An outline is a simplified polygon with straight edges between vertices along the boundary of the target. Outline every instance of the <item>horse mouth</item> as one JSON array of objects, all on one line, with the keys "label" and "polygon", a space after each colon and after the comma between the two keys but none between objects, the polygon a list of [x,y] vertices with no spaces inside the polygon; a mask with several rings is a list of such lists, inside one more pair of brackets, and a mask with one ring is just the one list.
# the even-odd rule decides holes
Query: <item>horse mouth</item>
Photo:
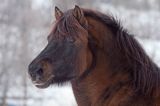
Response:
[{"label": "horse mouth", "polygon": [[44,89],[45,88],[49,87],[51,83],[52,85],[53,81],[53,78],[55,77],[51,76],[52,77],[48,78],[48,80],[41,82],[33,81],[33,84],[38,88]]}]

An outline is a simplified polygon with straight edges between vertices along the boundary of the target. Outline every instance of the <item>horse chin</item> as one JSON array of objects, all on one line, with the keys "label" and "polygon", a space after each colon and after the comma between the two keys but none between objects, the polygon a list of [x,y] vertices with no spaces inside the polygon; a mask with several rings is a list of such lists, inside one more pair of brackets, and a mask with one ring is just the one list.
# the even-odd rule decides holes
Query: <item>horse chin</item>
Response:
[{"label": "horse chin", "polygon": [[49,87],[50,84],[48,83],[44,83],[46,84],[35,84],[36,87],[42,89]]},{"label": "horse chin", "polygon": [[53,82],[53,78],[51,78],[46,81],[39,83],[34,83],[34,85],[38,88],[43,89],[49,87]]}]

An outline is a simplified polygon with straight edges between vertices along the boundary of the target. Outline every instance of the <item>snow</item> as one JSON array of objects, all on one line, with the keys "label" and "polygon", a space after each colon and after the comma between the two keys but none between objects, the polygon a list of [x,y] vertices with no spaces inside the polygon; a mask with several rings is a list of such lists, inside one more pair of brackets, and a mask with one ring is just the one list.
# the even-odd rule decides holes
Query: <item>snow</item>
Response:
[{"label": "snow", "polygon": [[[27,106],[76,106],[75,98],[74,98],[72,90],[70,85],[66,85],[62,87],[54,85],[46,89],[39,89],[37,88],[32,84],[31,83],[27,90],[28,91],[27,98],[28,96],[27,101]],[[18,97],[23,96],[23,91],[19,91],[23,89],[21,88],[16,86],[15,88],[13,87],[9,92],[10,95],[7,96],[12,97]],[[8,103],[11,104],[15,104],[17,106],[22,106],[22,105],[24,101],[23,99],[18,100],[12,99],[8,99]]]},{"label": "snow", "polygon": [[[71,87],[68,85],[61,87],[59,87],[55,85],[56,86],[52,86],[47,89],[40,89],[33,87],[29,90],[32,90],[32,92],[30,91],[28,92],[30,92],[29,96],[33,96],[34,93],[35,97],[36,99],[37,97],[41,99],[41,105],[36,104],[38,105],[37,106],[76,106],[75,101]],[[28,104],[28,105],[33,106],[33,102],[34,104],[34,106],[36,106],[35,102],[34,103],[34,98],[30,98]],[[33,88],[35,88],[34,91],[33,90]]]}]

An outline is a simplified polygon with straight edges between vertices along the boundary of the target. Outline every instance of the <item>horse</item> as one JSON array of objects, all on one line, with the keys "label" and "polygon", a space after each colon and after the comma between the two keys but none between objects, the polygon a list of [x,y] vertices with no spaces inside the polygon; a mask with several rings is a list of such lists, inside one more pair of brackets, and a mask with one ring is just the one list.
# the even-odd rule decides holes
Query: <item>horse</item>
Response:
[{"label": "horse", "polygon": [[55,7],[55,15],[56,19],[55,24],[52,30],[48,36],[48,44],[44,49],[30,64],[28,68],[31,79],[35,86],[39,88],[46,88],[53,84],[63,85],[67,82],[71,83],[74,95],[78,106],[160,106],[160,70],[158,66],[153,62],[142,47],[134,37],[132,33],[131,35],[121,24],[119,20],[111,15],[102,13],[94,10],[86,9],[82,8],[78,6],[73,7],[75,8],[63,12],[57,7]]}]

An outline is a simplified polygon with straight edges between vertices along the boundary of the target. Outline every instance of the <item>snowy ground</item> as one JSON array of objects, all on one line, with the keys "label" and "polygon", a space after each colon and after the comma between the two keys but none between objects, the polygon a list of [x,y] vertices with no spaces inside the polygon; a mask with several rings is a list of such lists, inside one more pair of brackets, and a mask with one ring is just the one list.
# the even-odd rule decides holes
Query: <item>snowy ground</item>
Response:
[{"label": "snowy ground", "polygon": [[[46,89],[39,89],[35,87],[33,86],[35,85],[31,85],[28,89],[28,93],[27,106],[76,106],[76,103],[74,98],[73,93],[70,86],[69,85],[61,87],[53,86],[50,87]],[[14,106],[23,106],[24,101],[22,100],[24,99],[20,100],[15,98],[13,99],[8,99],[8,104],[12,104]],[[21,94],[17,94],[17,92],[21,92],[17,90],[19,89],[14,90],[16,89],[12,88],[12,91],[9,92],[10,95],[8,96],[13,97],[17,95],[19,95],[16,97],[20,97]]]}]

